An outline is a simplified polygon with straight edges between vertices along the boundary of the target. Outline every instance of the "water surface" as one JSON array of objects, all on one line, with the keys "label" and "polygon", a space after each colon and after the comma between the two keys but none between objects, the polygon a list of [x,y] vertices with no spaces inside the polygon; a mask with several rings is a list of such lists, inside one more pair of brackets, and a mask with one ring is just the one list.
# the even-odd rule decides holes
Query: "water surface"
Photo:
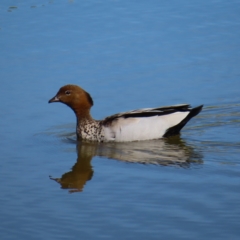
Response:
[{"label": "water surface", "polygon": [[[9,239],[114,239],[239,239],[240,201],[239,187],[240,167],[239,163],[240,145],[240,98],[239,65],[240,9],[238,1],[147,1],[104,1],[26,1],[0,1],[0,77],[2,85],[0,92],[1,111],[0,132],[1,159],[0,163],[1,191],[0,239]],[[99,144],[79,143],[75,142],[75,115],[63,104],[48,105],[47,102],[61,86],[68,83],[78,84],[91,93],[94,100],[92,114],[97,120],[118,112],[141,108],[184,103],[189,103],[196,106],[204,103],[204,110],[184,128],[181,135],[170,139],[128,143],[103,143]]]}]

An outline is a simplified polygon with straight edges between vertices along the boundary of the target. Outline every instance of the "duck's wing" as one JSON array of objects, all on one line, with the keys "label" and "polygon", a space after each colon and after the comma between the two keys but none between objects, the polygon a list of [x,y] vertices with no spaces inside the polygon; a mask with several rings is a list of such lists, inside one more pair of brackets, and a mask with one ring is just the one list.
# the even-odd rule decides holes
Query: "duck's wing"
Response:
[{"label": "duck's wing", "polygon": [[119,118],[125,118],[148,117],[165,115],[177,112],[184,112],[192,110],[189,104],[178,104],[180,105],[166,106],[154,108],[148,108],[132,110],[127,112],[123,112],[112,115],[108,117],[103,120],[104,125],[107,125],[113,123],[111,122]]},{"label": "duck's wing", "polygon": [[195,108],[191,108],[189,104],[182,104],[180,105],[166,106],[162,107],[141,109],[115,114],[104,119],[102,123],[105,128],[105,133],[107,137],[107,140],[120,141],[126,141],[143,140],[160,138],[178,134],[180,131],[190,119],[198,114],[201,110],[203,106],[200,106]]}]

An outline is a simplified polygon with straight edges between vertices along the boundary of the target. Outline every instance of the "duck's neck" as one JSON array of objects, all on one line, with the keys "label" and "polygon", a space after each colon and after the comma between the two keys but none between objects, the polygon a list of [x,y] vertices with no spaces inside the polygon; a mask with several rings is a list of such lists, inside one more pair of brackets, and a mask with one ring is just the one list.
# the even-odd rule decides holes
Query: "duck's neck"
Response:
[{"label": "duck's neck", "polygon": [[83,140],[97,141],[102,141],[103,136],[101,133],[100,122],[96,120],[93,119],[90,114],[90,109],[86,110],[86,111],[83,109],[80,110],[76,109],[74,111],[77,118],[76,131],[78,141],[79,140],[85,139]]},{"label": "duck's neck", "polygon": [[73,110],[76,116],[77,120],[77,125],[85,124],[86,122],[90,122],[95,121],[92,117],[90,113],[90,109],[78,108],[74,108]]}]

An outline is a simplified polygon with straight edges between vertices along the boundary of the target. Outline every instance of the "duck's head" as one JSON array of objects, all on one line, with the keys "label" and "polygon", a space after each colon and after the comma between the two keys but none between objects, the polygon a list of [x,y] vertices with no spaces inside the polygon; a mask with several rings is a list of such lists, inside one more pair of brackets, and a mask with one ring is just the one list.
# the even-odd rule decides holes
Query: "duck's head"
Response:
[{"label": "duck's head", "polygon": [[48,103],[59,102],[61,102],[67,105],[75,111],[79,109],[83,109],[82,110],[91,108],[93,104],[93,101],[89,93],[88,93],[77,85],[66,85],[62,87],[61,87],[55,96],[48,101]]}]

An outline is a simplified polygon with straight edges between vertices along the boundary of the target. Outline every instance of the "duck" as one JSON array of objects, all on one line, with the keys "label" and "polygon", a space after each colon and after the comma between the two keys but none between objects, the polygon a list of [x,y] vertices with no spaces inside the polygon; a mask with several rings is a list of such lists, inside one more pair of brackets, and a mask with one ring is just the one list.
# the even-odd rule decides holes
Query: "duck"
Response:
[{"label": "duck", "polygon": [[92,118],[90,110],[94,103],[90,94],[80,87],[71,83],[60,88],[56,95],[47,102],[50,103],[59,102],[68,106],[74,111],[77,120],[76,129],[77,140],[83,140],[99,142],[125,142],[149,140],[164,138],[179,134],[182,128],[186,125],[189,120],[199,114],[203,107],[203,105],[193,108],[188,104],[182,104],[152,108],[147,108],[128,111],[119,113],[109,116],[102,120],[96,120]]}]

